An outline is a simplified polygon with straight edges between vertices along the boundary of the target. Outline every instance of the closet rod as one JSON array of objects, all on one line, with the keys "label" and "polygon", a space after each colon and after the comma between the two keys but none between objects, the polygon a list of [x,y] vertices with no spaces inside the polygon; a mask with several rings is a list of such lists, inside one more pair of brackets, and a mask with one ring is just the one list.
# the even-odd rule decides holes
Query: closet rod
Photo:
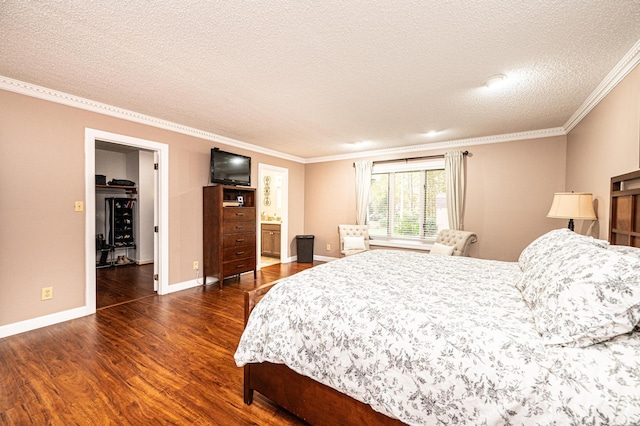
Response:
[{"label": "closet rod", "polygon": [[[406,163],[410,161],[417,160],[431,159],[444,158],[445,154],[438,154],[440,155],[435,155],[415,157],[404,158],[387,160],[373,161],[373,164],[380,164],[405,161],[404,162]],[[466,156],[469,154],[469,151],[463,151],[463,155]],[[354,168],[355,167],[355,163],[353,163]]]}]

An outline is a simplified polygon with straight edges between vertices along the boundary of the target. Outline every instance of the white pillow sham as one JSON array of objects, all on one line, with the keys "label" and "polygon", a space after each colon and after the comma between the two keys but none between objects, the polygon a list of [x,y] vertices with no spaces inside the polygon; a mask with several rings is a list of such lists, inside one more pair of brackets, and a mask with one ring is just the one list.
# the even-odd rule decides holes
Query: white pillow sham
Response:
[{"label": "white pillow sham", "polygon": [[563,249],[568,244],[574,242],[581,242],[594,245],[600,247],[606,247],[609,245],[608,241],[596,239],[592,237],[578,234],[566,228],[563,228],[550,231],[535,240],[526,247],[521,253],[518,260],[519,265],[522,271],[525,271],[539,261],[545,259],[545,257]]},{"label": "white pillow sham", "polygon": [[344,246],[344,250],[366,250],[366,248],[363,236],[345,236],[343,239]]},{"label": "white pillow sham", "polygon": [[538,331],[541,335],[545,344],[582,347],[608,340],[618,335],[631,332],[640,320],[640,259],[616,253],[591,242],[570,237],[561,249],[548,251],[535,259],[525,271],[519,284],[524,300],[531,308]]},{"label": "white pillow sham", "polygon": [[433,244],[430,250],[430,254],[448,256],[454,255],[453,254],[455,248],[454,246],[450,246],[439,243],[433,243]]}]

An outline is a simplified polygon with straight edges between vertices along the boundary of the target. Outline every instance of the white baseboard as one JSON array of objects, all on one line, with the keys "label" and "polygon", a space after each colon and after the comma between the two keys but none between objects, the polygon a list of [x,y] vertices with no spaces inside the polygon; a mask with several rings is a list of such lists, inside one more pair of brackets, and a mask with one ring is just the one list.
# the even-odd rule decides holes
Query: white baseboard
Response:
[{"label": "white baseboard", "polygon": [[[313,255],[313,260],[327,262],[339,259],[337,258],[325,256]],[[297,255],[289,258],[287,262],[284,263],[287,263],[297,262]]]},{"label": "white baseboard", "polygon": [[335,260],[339,259],[334,257],[324,256],[314,255],[313,259],[319,261],[329,262]]},{"label": "white baseboard", "polygon": [[[168,288],[168,294],[196,287],[199,287],[204,285],[201,278],[198,280],[194,279],[192,280],[186,281],[169,285]],[[207,277],[206,286],[218,283],[218,279],[213,277]]]},{"label": "white baseboard", "polygon": [[[45,327],[67,321],[83,317],[89,314],[85,306],[43,316],[6,325],[0,327],[0,338],[2,338]],[[169,285],[169,293],[175,292],[203,285],[194,279],[189,281]],[[209,277],[207,285],[209,285],[217,283],[217,279]]]},{"label": "white baseboard", "polygon": [[25,332],[52,325],[89,315],[85,306],[68,310],[35,318],[6,325],[0,327],[0,338],[6,337]]},{"label": "white baseboard", "polygon": [[[79,318],[89,315],[85,306],[68,310],[11,324],[0,326],[0,338],[6,337],[44,327]],[[167,294],[204,285],[201,281],[194,279],[169,285]],[[314,256],[314,260],[325,261],[329,261],[336,260],[336,258],[321,256]],[[212,285],[218,282],[216,278],[211,277],[207,277],[206,285]],[[297,262],[297,256],[289,257],[286,263]]]}]

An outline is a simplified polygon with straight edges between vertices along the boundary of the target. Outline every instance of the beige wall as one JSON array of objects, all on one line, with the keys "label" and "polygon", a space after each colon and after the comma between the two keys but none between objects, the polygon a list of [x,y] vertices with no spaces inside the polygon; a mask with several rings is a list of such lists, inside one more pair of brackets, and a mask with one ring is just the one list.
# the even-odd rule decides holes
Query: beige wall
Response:
[{"label": "beige wall", "polygon": [[[304,165],[290,161],[107,116],[5,91],[0,90],[0,326],[84,306],[85,290],[84,268],[85,220],[94,220],[74,211],[74,201],[84,200],[84,139],[85,127],[168,144],[170,148],[169,193],[169,284],[175,284],[195,279],[191,261],[202,260],[202,186],[207,185],[210,148],[215,146],[252,157],[252,180],[257,179],[257,164],[261,162],[289,169],[289,239],[304,231]],[[54,286],[54,299],[47,301],[40,301],[40,288]]]},{"label": "beige wall", "polygon": [[[638,170],[640,161],[640,67],[637,67],[611,91],[567,136],[567,172],[566,189],[593,193],[597,209],[596,213],[599,219],[595,235],[608,240],[610,177]],[[584,231],[587,225],[576,221],[576,230]]]},{"label": "beige wall", "polygon": [[[546,218],[554,193],[563,190],[565,179],[564,171],[566,143],[564,136],[467,147],[471,154],[467,159],[467,190],[465,220],[465,230],[472,230],[478,234],[478,242],[471,247],[470,255],[476,257],[512,261],[517,259],[522,249],[534,239],[549,230],[565,226],[562,221]],[[310,164],[306,166],[305,199],[305,233],[315,235],[315,254],[339,258],[339,242],[336,225],[343,223],[355,223],[355,179],[352,160]],[[411,152],[411,156],[440,154],[444,151]],[[327,243],[331,245],[331,250],[326,250]]]}]

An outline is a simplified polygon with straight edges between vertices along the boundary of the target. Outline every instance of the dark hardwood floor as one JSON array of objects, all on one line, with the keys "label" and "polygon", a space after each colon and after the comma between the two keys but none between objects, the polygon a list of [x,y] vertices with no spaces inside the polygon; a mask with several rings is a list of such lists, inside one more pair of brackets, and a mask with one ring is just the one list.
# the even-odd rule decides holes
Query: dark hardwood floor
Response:
[{"label": "dark hardwood floor", "polygon": [[151,295],[100,309],[94,315],[0,339],[0,424],[14,425],[173,424],[218,425],[301,425],[301,421],[256,393],[252,406],[244,405],[242,387],[242,369],[235,366],[233,357],[243,326],[243,291],[308,268],[311,264],[290,263],[273,265],[258,272],[258,279],[254,282],[252,273],[244,274],[240,280],[226,280],[222,291],[215,285],[190,289],[163,296]]},{"label": "dark hardwood floor", "polygon": [[96,269],[96,308],[98,309],[138,299],[155,295],[153,277],[153,264],[139,265],[131,264],[133,265],[118,266]]}]

